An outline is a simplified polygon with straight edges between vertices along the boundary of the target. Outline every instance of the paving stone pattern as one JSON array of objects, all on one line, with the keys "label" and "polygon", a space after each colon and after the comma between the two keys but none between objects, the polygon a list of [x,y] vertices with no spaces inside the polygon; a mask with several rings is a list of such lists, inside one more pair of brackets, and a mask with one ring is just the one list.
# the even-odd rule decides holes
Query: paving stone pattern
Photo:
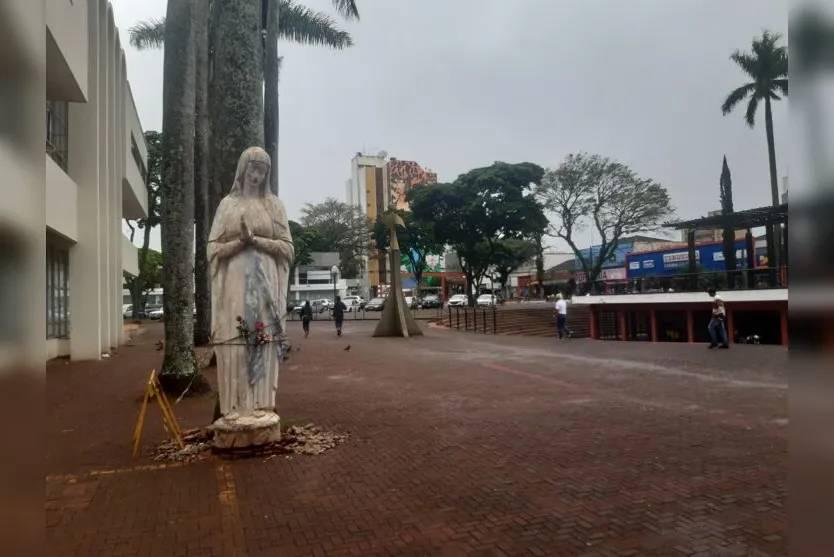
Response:
[{"label": "paving stone pattern", "polygon": [[[338,339],[327,322],[318,324],[281,371],[279,405],[282,418],[352,433],[349,441],[324,454],[225,459],[215,457],[190,465],[155,465],[148,450],[166,437],[155,407],[150,409],[141,458],[130,459],[131,436],[147,371],[162,361],[153,346],[162,333],[156,324],[107,362],[51,364],[48,371],[47,553],[52,556],[418,556],[535,556],[632,557],[786,556],[787,352],[780,347],[740,346],[728,351],[707,351],[704,346],[485,336],[426,328],[426,336],[408,340],[370,338],[374,323],[356,322]],[[182,427],[195,427],[211,420],[213,399],[201,396],[175,405]]]}]

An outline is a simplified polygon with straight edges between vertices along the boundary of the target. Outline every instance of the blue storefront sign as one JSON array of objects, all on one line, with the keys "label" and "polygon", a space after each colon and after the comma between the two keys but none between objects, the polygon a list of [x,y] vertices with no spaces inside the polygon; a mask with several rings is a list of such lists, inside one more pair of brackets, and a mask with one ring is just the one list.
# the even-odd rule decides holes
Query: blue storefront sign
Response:
[{"label": "blue storefront sign", "polygon": [[[629,253],[626,257],[626,270],[628,279],[633,278],[676,275],[688,272],[689,258],[688,248],[684,246],[661,250],[638,253]],[[723,248],[721,241],[697,245],[695,249],[696,262],[699,268],[709,271],[725,271]],[[736,249],[737,269],[747,269],[746,246],[744,240],[738,240],[735,245]]]}]

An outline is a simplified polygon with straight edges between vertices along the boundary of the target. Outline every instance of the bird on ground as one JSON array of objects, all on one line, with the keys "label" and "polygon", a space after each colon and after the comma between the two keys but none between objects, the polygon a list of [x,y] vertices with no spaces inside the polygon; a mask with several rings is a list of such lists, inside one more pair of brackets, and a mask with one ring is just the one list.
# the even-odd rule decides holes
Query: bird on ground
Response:
[{"label": "bird on ground", "polygon": [[342,350],[347,351],[349,351],[351,347],[352,346],[348,345]]},{"label": "bird on ground", "polygon": [[301,351],[301,344],[300,344],[296,347],[296,351],[299,352]]}]

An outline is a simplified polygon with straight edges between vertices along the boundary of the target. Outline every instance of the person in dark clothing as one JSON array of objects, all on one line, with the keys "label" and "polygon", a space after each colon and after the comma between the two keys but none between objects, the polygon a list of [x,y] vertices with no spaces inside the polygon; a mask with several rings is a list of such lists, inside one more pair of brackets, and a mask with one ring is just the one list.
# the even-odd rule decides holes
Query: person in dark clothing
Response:
[{"label": "person in dark clothing", "polygon": [[302,308],[301,315],[303,329],[305,338],[309,336],[310,323],[313,317],[312,307],[308,299]]},{"label": "person in dark clothing", "polygon": [[335,302],[333,310],[333,316],[337,333],[337,336],[341,336],[342,330],[342,326],[344,318],[344,313],[347,309],[346,305],[342,302],[340,296],[336,296]]}]

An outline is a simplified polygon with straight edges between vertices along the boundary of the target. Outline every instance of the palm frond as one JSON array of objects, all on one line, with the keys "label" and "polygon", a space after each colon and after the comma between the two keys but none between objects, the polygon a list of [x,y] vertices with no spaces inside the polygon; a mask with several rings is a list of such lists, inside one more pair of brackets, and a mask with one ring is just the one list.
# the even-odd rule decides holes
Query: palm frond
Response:
[{"label": "palm frond", "polygon": [[358,7],[356,4],[356,0],[331,0],[335,9],[341,16],[347,20],[359,20],[359,12]]},{"label": "palm frond", "polygon": [[748,83],[736,89],[730,93],[724,102],[721,108],[723,115],[729,114],[735,107],[739,103],[749,95],[754,94],[756,86],[756,83]]},{"label": "palm frond", "polygon": [[745,120],[750,128],[755,128],[755,117],[759,101],[759,97],[756,95],[751,95],[747,108],[745,115]]},{"label": "palm frond", "polygon": [[135,48],[139,50],[163,48],[164,42],[165,18],[157,18],[139,22],[128,30],[130,44]]},{"label": "palm frond", "polygon": [[291,0],[280,0],[279,37],[301,44],[325,46],[340,50],[354,45],[350,33],[337,28],[335,20],[325,14],[295,3]]},{"label": "palm frond", "polygon": [[783,96],[788,96],[788,78],[782,79],[777,79],[773,81],[773,85],[775,89],[779,91]]},{"label": "palm frond", "polygon": [[731,54],[730,59],[734,62],[750,77],[755,80],[757,79],[759,72],[759,60],[755,55],[737,50]]}]

